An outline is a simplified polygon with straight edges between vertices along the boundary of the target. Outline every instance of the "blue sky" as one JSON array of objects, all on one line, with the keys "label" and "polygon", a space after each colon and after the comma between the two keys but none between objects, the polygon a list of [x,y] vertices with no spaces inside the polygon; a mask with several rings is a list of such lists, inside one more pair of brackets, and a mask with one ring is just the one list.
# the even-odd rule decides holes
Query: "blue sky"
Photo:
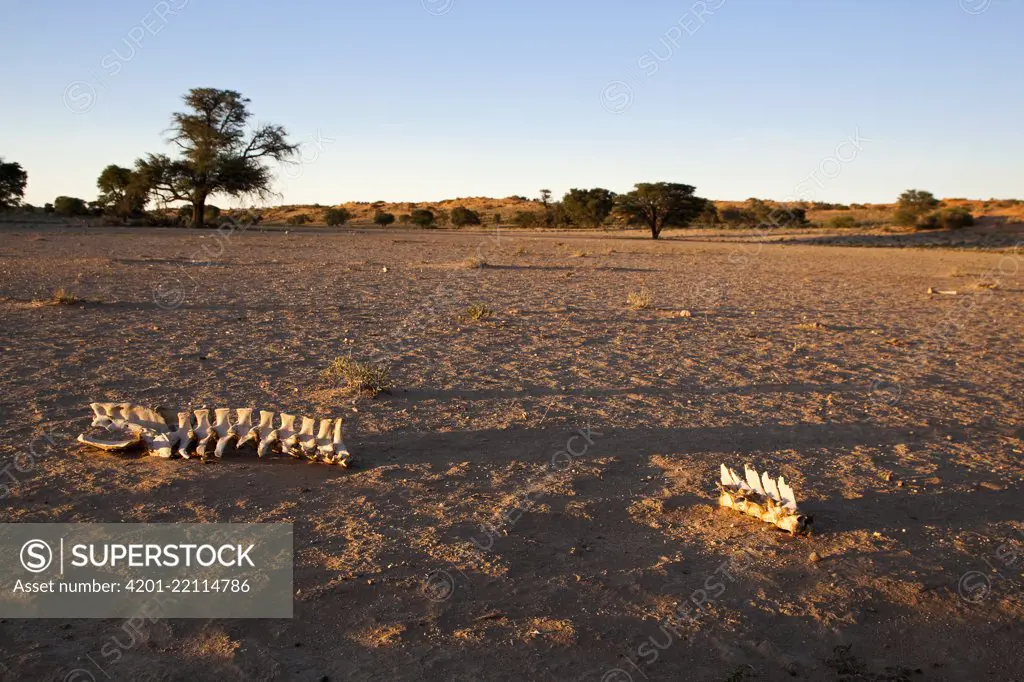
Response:
[{"label": "blue sky", "polygon": [[185,90],[198,86],[232,88],[250,97],[257,120],[284,124],[296,141],[305,141],[305,164],[279,176],[280,203],[442,199],[463,196],[537,195],[537,189],[599,186],[622,192],[641,180],[694,183],[701,195],[719,199],[794,197],[847,202],[890,202],[906,187],[925,188],[941,196],[1024,197],[1024,82],[1019,74],[1024,61],[1024,1],[1007,0],[720,0],[669,2],[658,0],[471,0],[281,1],[134,0],[18,2],[0,1],[0,42],[9,58],[0,80],[7,97],[0,111],[0,156],[22,163],[30,175],[26,200],[38,206],[61,194],[93,199],[97,174],[108,163],[128,165],[145,152],[171,152],[161,137]]}]

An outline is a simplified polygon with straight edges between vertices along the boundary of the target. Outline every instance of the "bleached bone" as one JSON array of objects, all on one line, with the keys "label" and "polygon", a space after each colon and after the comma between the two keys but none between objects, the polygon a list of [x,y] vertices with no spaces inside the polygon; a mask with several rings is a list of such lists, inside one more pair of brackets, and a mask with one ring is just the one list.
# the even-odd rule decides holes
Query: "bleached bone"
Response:
[{"label": "bleached bone", "polygon": [[330,419],[322,419],[319,426],[319,430],[315,440],[316,448],[318,454],[321,460],[332,465],[334,461],[334,449],[332,435],[334,420]]},{"label": "bleached bone", "polygon": [[133,447],[141,443],[141,436],[129,429],[122,427],[118,428],[112,426],[93,427],[92,433],[88,432],[78,435],[77,441],[107,451],[118,451]]},{"label": "bleached bone", "polygon": [[216,433],[212,428],[209,418],[210,413],[208,409],[195,410],[196,425],[194,429],[198,443],[196,450],[196,455],[205,459],[213,445],[216,438]]},{"label": "bleached bone", "polygon": [[236,438],[236,449],[241,447],[251,440],[255,440],[257,436],[252,423],[253,408],[238,408],[236,411],[236,422],[231,426],[233,434]]},{"label": "bleached bone", "polygon": [[257,451],[259,457],[263,457],[272,452],[273,446],[279,442],[279,434],[278,430],[273,428],[273,420],[276,414],[271,411],[260,411],[261,419],[260,424],[257,428],[257,437],[259,442]]},{"label": "bleached bone", "polygon": [[[301,417],[301,428],[296,426],[297,416],[281,412],[280,427],[274,428],[275,411],[260,411],[260,425],[253,426],[253,408],[235,409],[236,421],[231,421],[232,408],[217,408],[212,411],[214,418],[211,424],[211,409],[176,412],[161,408],[155,410],[130,403],[92,403],[93,425],[77,439],[81,442],[106,450],[121,450],[144,444],[152,456],[170,458],[177,454],[186,459],[196,456],[207,458],[211,453],[220,458],[232,442],[236,447],[255,440],[258,444],[257,452],[262,457],[275,450],[294,457],[304,456],[312,460],[348,466],[351,456],[343,441],[343,419],[320,419],[317,431],[317,419]],[[171,426],[176,416],[177,426]]]},{"label": "bleached bone", "polygon": [[294,449],[298,442],[298,433],[295,427],[295,422],[298,416],[285,413],[280,413],[281,424],[277,430],[280,441],[280,449],[283,454],[287,454],[292,456],[296,456]]},{"label": "bleached bone", "polygon": [[344,421],[342,418],[338,418],[335,423],[335,430],[333,442],[334,458],[332,463],[337,464],[343,467],[348,467],[351,459],[351,455],[348,450],[343,441],[343,425]]},{"label": "bleached bone", "polygon": [[799,512],[793,490],[781,475],[776,482],[769,478],[766,472],[758,476],[757,472],[748,466],[745,467],[745,477],[741,478],[735,471],[722,464],[719,486],[719,506],[730,508],[772,524],[793,534],[809,531],[814,519]]},{"label": "bleached bone", "polygon": [[215,457],[219,459],[223,457],[223,453],[228,446],[234,439],[234,431],[229,420],[230,414],[232,410],[229,408],[219,408],[214,410],[215,417],[211,429],[216,434],[217,440],[214,452]]},{"label": "bleached bone", "polygon": [[90,406],[94,413],[94,417],[91,426],[93,427],[102,428],[110,426],[115,419],[119,419],[123,420],[123,416],[121,412],[121,405],[118,403],[91,403]]},{"label": "bleached bone", "polygon": [[174,433],[178,440],[178,455],[185,459],[190,459],[189,448],[197,436],[193,428],[192,417],[191,412],[178,412],[178,428]]},{"label": "bleached bone", "polygon": [[317,456],[316,437],[314,430],[316,423],[315,419],[307,417],[302,417],[302,424],[298,434],[298,445],[303,455],[308,459],[315,461]]},{"label": "bleached bone", "polygon": [[123,450],[144,442],[151,450],[157,447],[163,447],[163,437],[170,430],[161,414],[153,410],[128,403],[91,403],[94,414],[91,431],[80,435],[78,441],[109,451]]}]

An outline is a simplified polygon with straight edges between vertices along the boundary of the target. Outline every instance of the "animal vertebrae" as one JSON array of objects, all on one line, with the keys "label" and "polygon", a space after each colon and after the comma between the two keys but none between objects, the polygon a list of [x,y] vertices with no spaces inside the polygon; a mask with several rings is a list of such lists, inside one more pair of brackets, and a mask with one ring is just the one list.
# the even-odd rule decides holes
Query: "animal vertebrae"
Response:
[{"label": "animal vertebrae", "polygon": [[165,458],[222,457],[229,447],[237,449],[251,443],[260,457],[275,453],[348,467],[351,457],[343,441],[343,419],[320,419],[318,429],[316,419],[280,412],[280,423],[274,426],[275,412],[260,410],[258,423],[253,422],[254,410],[250,408],[221,408],[212,410],[204,409],[176,412],[163,409],[156,410],[127,403],[91,403],[94,417],[90,431],[79,436],[78,441],[107,450],[120,450],[144,444],[151,455]]},{"label": "animal vertebrae", "polygon": [[720,492],[719,501],[720,506],[730,508],[772,524],[793,534],[808,531],[813,518],[799,513],[794,492],[781,475],[777,480],[771,479],[766,472],[760,475],[748,465],[745,469],[745,479],[740,477],[735,471],[721,464],[721,480],[718,487]]}]

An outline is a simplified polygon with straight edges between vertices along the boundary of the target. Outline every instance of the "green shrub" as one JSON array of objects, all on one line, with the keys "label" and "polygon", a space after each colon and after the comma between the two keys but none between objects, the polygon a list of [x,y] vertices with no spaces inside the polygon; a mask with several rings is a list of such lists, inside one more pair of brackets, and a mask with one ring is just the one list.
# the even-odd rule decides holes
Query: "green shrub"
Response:
[{"label": "green shrub", "polygon": [[955,230],[970,226],[974,224],[974,217],[969,211],[961,207],[947,207],[923,216],[917,221],[916,226],[920,229],[932,229]]},{"label": "green shrub", "polygon": [[398,223],[406,225],[412,223],[412,218],[411,214],[403,214],[398,217]]},{"label": "green shrub", "polygon": [[379,211],[374,215],[374,223],[383,227],[387,227],[395,222],[395,216],[391,213]]},{"label": "green shrub", "polygon": [[351,212],[345,208],[330,208],[325,211],[325,221],[328,226],[337,226],[346,224],[346,223],[353,218]]},{"label": "green shrub", "polygon": [[88,207],[85,201],[79,198],[63,196],[59,196],[54,200],[53,207],[56,214],[67,217],[84,216],[89,214]]},{"label": "green shrub", "polygon": [[299,226],[304,225],[311,222],[311,218],[306,214],[300,214],[289,217],[286,224],[294,226]]},{"label": "green shrub", "polygon": [[412,212],[411,217],[411,222],[419,227],[428,228],[433,226],[435,221],[435,216],[433,212],[425,209],[417,209]]},{"label": "green shrub", "polygon": [[450,218],[452,224],[457,227],[461,227],[469,225],[481,225],[480,215],[476,212],[461,206],[457,206],[451,211]]}]

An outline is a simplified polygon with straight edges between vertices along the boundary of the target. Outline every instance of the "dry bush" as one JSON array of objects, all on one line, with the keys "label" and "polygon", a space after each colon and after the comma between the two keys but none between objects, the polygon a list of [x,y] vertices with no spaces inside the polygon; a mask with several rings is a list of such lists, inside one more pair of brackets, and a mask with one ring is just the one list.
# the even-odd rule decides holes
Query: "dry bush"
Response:
[{"label": "dry bush", "polygon": [[62,287],[58,287],[53,293],[49,302],[53,305],[75,305],[83,301],[78,296],[68,291]]},{"label": "dry bush", "polygon": [[483,304],[473,304],[464,311],[459,318],[465,321],[481,321],[489,319],[494,316],[494,311]]},{"label": "dry bush", "polygon": [[391,384],[390,371],[390,366],[385,363],[362,362],[349,357],[341,357],[335,359],[322,374],[323,379],[335,386],[347,388],[354,392],[367,393],[373,397],[381,393],[390,393]]},{"label": "dry bush", "polygon": [[652,307],[654,299],[653,293],[645,287],[641,287],[639,291],[629,292],[627,299],[628,306],[635,310],[639,310],[648,309]]},{"label": "dry bush", "polygon": [[464,268],[471,269],[477,269],[487,267],[488,263],[482,257],[474,256],[465,259],[461,264]]}]

